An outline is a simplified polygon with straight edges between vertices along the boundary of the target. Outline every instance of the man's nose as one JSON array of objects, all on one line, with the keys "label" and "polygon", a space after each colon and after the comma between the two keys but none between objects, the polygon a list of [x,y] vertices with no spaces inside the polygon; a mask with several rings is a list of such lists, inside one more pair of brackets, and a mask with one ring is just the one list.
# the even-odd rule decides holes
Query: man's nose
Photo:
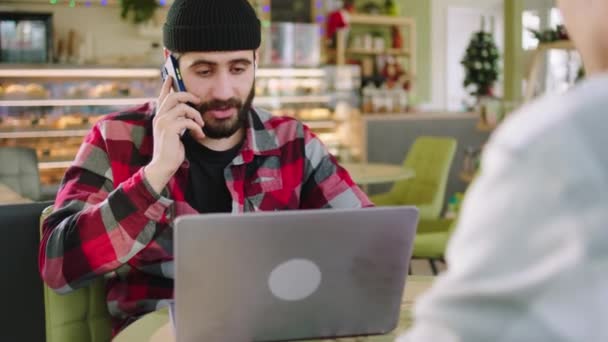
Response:
[{"label": "man's nose", "polygon": [[224,73],[220,73],[214,80],[212,87],[211,94],[213,98],[221,100],[227,100],[235,96],[231,83],[230,79],[230,75]]}]

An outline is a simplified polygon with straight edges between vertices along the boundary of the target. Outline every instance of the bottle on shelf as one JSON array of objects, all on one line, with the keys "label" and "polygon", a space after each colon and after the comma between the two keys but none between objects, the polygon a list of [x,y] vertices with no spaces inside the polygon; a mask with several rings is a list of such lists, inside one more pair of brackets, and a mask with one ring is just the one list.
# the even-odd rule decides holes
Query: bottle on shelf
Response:
[{"label": "bottle on shelf", "polygon": [[368,82],[364,87],[362,91],[363,97],[363,103],[362,107],[364,113],[369,113],[374,112],[374,99],[376,95],[377,91],[377,90],[373,82]]}]

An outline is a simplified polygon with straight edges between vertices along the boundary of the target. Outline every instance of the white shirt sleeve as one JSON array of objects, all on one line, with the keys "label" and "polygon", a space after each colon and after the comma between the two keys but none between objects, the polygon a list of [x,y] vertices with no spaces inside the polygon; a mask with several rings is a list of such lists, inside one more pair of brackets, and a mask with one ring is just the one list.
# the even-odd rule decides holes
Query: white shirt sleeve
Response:
[{"label": "white shirt sleeve", "polygon": [[[597,235],[608,224],[606,195],[605,178],[598,170],[579,139],[562,140],[566,137],[577,137],[573,129],[562,127],[563,131],[542,135],[528,141],[503,139],[495,139],[486,147],[480,176],[468,190],[456,230],[446,252],[448,271],[437,278],[432,288],[417,301],[414,317],[415,324],[408,333],[398,338],[398,342],[439,341],[594,341],[605,340],[602,318],[608,314],[606,289],[608,284],[605,280],[594,282],[605,276],[605,266],[597,267],[589,256],[589,239]],[[604,288],[597,291],[579,291],[582,282],[593,287]],[[583,308],[583,315],[572,315],[573,308]],[[515,129],[505,133],[516,134]]]}]

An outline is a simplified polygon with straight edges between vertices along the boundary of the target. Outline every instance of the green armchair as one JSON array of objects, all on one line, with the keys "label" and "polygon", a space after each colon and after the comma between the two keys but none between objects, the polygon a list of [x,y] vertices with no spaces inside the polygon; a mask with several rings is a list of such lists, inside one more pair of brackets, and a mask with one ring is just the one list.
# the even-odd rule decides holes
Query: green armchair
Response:
[{"label": "green armchair", "polygon": [[[111,317],[108,312],[106,304],[104,279],[100,278],[88,286],[63,295],[57,294],[47,286],[43,285],[44,290],[45,312],[46,342],[106,342],[111,340]],[[49,205],[42,214],[40,223],[53,211],[53,207]]]},{"label": "green armchair", "polygon": [[446,189],[450,168],[456,151],[457,141],[452,138],[422,136],[417,138],[410,149],[404,162],[404,166],[415,170],[415,177],[410,179],[396,182],[391,189],[386,193],[371,196],[371,201],[378,206],[405,205],[413,205],[419,208],[421,220],[431,220],[439,218],[444,202]]},{"label": "green armchair", "polygon": [[427,259],[434,275],[438,274],[438,270],[435,262],[440,261],[445,262],[444,257],[446,248],[452,233],[456,226],[456,219],[439,219],[435,220],[423,220],[419,221],[412,254],[413,259]]}]

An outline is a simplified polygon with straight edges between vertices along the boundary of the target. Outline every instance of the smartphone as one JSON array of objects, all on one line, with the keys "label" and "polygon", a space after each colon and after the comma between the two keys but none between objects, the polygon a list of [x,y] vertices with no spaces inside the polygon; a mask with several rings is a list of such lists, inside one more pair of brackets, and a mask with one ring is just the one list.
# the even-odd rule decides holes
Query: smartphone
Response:
[{"label": "smartphone", "polygon": [[[174,91],[178,92],[182,91],[185,92],[186,90],[181,74],[179,67],[178,61],[172,54],[168,53],[166,56],[166,60],[164,64],[161,68],[161,77],[163,82],[169,77],[173,77],[172,86]],[[187,134],[187,129],[185,129],[179,133],[182,138]],[[194,108],[192,104],[189,103],[187,104]]]},{"label": "smartphone", "polygon": [[174,91],[178,92],[181,91],[186,91],[184,83],[179,69],[179,65],[177,60],[172,54],[168,54],[166,60],[164,64],[161,68],[161,75],[163,83],[168,77],[173,77],[173,83],[172,81]]}]

